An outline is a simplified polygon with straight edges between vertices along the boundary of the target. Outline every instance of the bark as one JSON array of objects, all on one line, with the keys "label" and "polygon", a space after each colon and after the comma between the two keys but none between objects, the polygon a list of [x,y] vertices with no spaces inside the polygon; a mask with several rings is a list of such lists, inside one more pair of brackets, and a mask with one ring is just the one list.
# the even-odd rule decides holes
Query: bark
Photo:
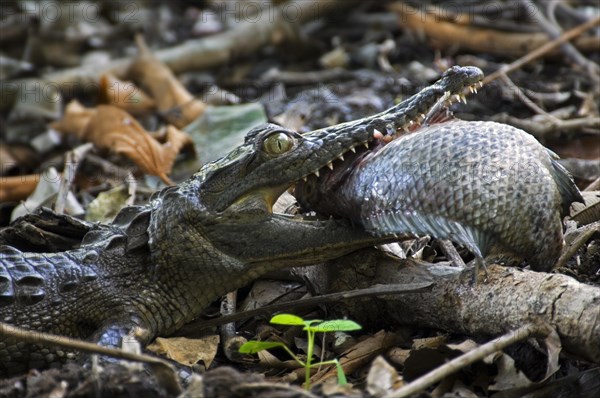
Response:
[{"label": "bark", "polygon": [[600,363],[600,287],[585,285],[566,275],[537,272],[491,264],[487,268],[487,279],[480,275],[480,283],[474,283],[472,271],[460,272],[454,267],[439,265],[418,265],[412,260],[397,261],[369,249],[337,260],[328,266],[329,292],[356,289],[378,284],[399,283],[418,283],[433,279],[435,283],[432,289],[420,293],[398,296],[390,296],[346,303],[341,310],[352,319],[372,327],[400,324],[439,329],[454,333],[485,337],[497,336],[531,322],[546,322],[555,328],[560,336],[564,351],[590,361]]}]

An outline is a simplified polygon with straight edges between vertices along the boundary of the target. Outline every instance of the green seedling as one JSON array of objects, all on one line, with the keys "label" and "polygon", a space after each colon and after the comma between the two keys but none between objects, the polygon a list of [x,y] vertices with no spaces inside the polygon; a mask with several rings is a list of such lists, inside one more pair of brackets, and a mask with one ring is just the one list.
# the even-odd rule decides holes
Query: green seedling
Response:
[{"label": "green seedling", "polygon": [[257,341],[248,341],[239,348],[239,353],[251,354],[255,354],[263,350],[279,347],[284,349],[295,361],[305,368],[305,381],[304,386],[306,390],[310,389],[310,369],[316,367],[327,365],[335,365],[337,370],[338,384],[341,385],[347,384],[347,380],[344,373],[341,365],[337,359],[312,363],[315,338],[315,334],[319,332],[323,333],[337,331],[352,331],[361,329],[361,326],[355,322],[350,320],[332,320],[328,321],[316,320],[305,320],[301,317],[289,314],[280,314],[274,316],[269,323],[292,326],[302,326],[307,333],[308,340],[307,347],[307,356],[306,361],[303,361],[296,356],[287,345],[281,342]]}]

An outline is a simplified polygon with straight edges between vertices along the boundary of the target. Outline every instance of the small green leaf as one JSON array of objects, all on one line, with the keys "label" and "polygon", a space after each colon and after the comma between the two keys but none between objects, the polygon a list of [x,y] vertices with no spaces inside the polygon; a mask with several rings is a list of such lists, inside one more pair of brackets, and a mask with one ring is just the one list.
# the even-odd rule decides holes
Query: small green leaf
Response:
[{"label": "small green leaf", "polygon": [[352,331],[361,329],[361,326],[357,323],[353,321],[340,319],[341,320],[331,320],[322,322],[315,326],[311,326],[306,329],[316,332],[322,332],[345,331]]},{"label": "small green leaf", "polygon": [[304,319],[298,316],[290,314],[278,314],[271,318],[270,323],[275,324],[288,325],[292,325],[303,326],[305,323]]},{"label": "small green leaf", "polygon": [[267,349],[278,347],[282,347],[285,345],[280,342],[275,342],[263,341],[265,342],[257,341],[248,341],[242,345],[239,349],[239,353],[250,354],[254,354]]},{"label": "small green leaf", "polygon": [[323,321],[319,319],[316,319],[312,320],[308,320],[304,321],[304,324],[305,326],[303,330],[311,330],[311,328],[313,324],[322,322]]},{"label": "small green leaf", "polygon": [[337,371],[338,383],[340,385],[345,385],[347,384],[347,380],[345,374],[341,365],[336,359],[335,362]]}]

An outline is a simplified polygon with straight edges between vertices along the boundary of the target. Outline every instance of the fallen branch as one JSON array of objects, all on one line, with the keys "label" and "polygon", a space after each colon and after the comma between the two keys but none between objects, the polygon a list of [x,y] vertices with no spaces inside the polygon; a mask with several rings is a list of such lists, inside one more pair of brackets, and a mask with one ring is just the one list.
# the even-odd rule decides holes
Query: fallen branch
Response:
[{"label": "fallen branch", "polygon": [[[473,26],[441,20],[440,16],[428,9],[424,12],[420,9],[414,8],[402,2],[391,3],[389,9],[397,13],[400,26],[425,35],[438,47],[467,49],[471,51],[489,53],[510,56],[521,56],[526,55],[538,48],[550,44],[546,33],[520,33],[504,32],[493,29],[478,28]],[[599,46],[597,37],[591,42],[585,38],[580,38],[574,43],[575,47],[585,51],[594,51]],[[582,25],[589,25],[582,32],[594,26],[600,18],[595,19]],[[559,43],[559,45],[579,35],[581,32]],[[547,54],[557,46],[552,46],[542,54]]]},{"label": "fallen branch", "polygon": [[373,328],[386,327],[381,323],[412,325],[421,328],[426,327],[473,336],[489,337],[496,336],[530,323],[547,323],[557,330],[565,351],[593,362],[600,362],[600,288],[583,284],[566,275],[535,272],[517,268],[492,265],[488,266],[486,280],[474,285],[472,272],[460,272],[454,267],[430,265],[416,265],[414,261],[404,260],[405,267],[399,269],[400,263],[377,253],[363,251],[355,254],[358,258],[344,257],[329,265],[327,270],[331,277],[329,291],[343,291],[380,283],[399,283],[424,281],[428,279],[436,281],[431,290],[399,297],[390,296],[366,301],[347,302],[344,314],[362,324],[370,324]]},{"label": "fallen branch", "polygon": [[61,347],[72,350],[94,354],[103,355],[126,360],[146,363],[151,366],[163,386],[170,392],[178,395],[181,391],[175,372],[168,362],[159,358],[143,354],[139,354],[118,349],[101,346],[93,343],[43,332],[25,329],[4,323],[0,321],[0,336],[13,338],[18,341],[55,347]]},{"label": "fallen branch", "polygon": [[[528,63],[533,61],[539,58],[553,50],[557,47],[566,42],[573,39],[588,30],[600,24],[600,17],[597,17],[572,29],[566,32],[556,39],[548,42],[511,63],[504,66],[498,70],[490,74],[484,78],[483,83],[486,84],[500,77],[501,75],[509,73],[520,68]],[[596,43],[596,48],[599,46]]]}]

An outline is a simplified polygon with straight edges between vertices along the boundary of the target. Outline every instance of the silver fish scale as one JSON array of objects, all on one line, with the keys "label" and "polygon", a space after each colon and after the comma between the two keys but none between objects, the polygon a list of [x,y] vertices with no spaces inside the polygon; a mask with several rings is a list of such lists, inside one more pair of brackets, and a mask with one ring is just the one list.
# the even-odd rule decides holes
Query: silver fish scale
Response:
[{"label": "silver fish scale", "polygon": [[399,234],[431,235],[438,238],[445,238],[466,246],[478,257],[495,256],[527,260],[535,269],[546,270],[552,267],[558,258],[563,242],[561,209],[581,197],[567,172],[556,162],[554,154],[545,148],[526,132],[507,125],[491,122],[452,121],[444,124],[431,126],[391,142],[381,150],[367,157],[352,171],[344,185],[330,200],[336,200],[335,195],[343,196],[345,201],[361,207],[358,221],[370,231],[378,235]]}]

